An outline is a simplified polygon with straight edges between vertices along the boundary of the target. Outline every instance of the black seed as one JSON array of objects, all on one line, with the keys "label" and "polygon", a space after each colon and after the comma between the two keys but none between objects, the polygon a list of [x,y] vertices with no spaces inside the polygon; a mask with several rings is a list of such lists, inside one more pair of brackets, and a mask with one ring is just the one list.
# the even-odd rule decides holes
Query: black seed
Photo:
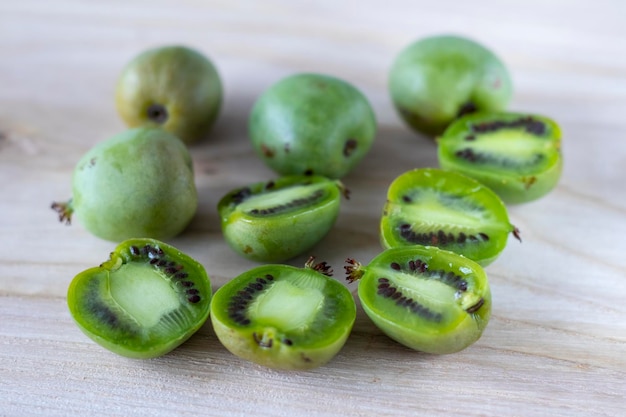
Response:
[{"label": "black seed", "polygon": [[472,306],[466,310],[467,313],[472,314],[478,311],[484,304],[485,300],[482,298],[473,306]]},{"label": "black seed", "polygon": [[255,282],[256,283],[253,283],[249,284],[249,286],[254,288],[259,291],[263,289],[263,285],[260,284]]},{"label": "black seed", "polygon": [[183,281],[182,280],[181,285],[185,287],[190,287],[194,286],[194,282],[190,281]]},{"label": "black seed", "polygon": [[411,227],[410,224],[405,224],[407,223],[400,225],[400,229],[406,231],[406,230],[410,230]]},{"label": "black seed", "polygon": [[266,280],[271,281],[275,278],[270,274],[267,274],[265,277]]},{"label": "black seed", "polygon": [[257,280],[256,281],[262,285],[263,285],[267,284],[267,281],[262,278],[257,278]]},{"label": "black seed", "polygon": [[388,283],[389,281],[389,279],[387,278],[382,277],[378,279],[378,282],[384,283]]},{"label": "black seed", "polygon": [[386,298],[390,297],[396,292],[396,288],[390,286],[390,287],[381,290],[383,291],[382,295]]},{"label": "black seed", "polygon": [[252,294],[256,292],[257,291],[256,288],[251,287],[253,286],[248,285],[248,286],[244,288],[244,292],[245,291],[250,294]]},{"label": "black seed", "polygon": [[412,202],[412,200],[410,196],[406,195],[405,194],[402,198],[404,202],[408,203]]},{"label": "black seed", "polygon": [[304,175],[309,176],[313,175],[313,170],[311,169],[307,169],[304,173]]},{"label": "black seed", "polygon": [[199,294],[199,290],[194,288],[192,288],[187,290],[186,289],[186,294],[190,295]]},{"label": "black seed", "polygon": [[443,230],[439,230],[437,236],[440,243],[441,244],[445,245],[447,242],[447,237],[444,231]]},{"label": "black seed", "polygon": [[466,141],[474,141],[476,139],[475,135],[467,135],[465,138]]},{"label": "black seed", "polygon": [[259,210],[257,209],[253,209],[248,213],[254,214],[258,214],[259,212]]},{"label": "black seed", "polygon": [[283,339],[282,343],[289,346],[292,346],[293,344],[292,340],[286,338],[284,339]]},{"label": "black seed", "polygon": [[185,272],[179,272],[175,274],[175,278],[181,279],[189,277],[187,276],[189,275]]},{"label": "black seed", "polygon": [[140,253],[140,251],[138,247],[136,246],[131,246],[130,249],[130,253],[134,256],[138,256]]},{"label": "black seed", "polygon": [[164,269],[164,272],[168,274],[175,274],[177,271],[177,269],[173,267],[169,266]]},{"label": "black seed", "polygon": [[148,262],[153,265],[154,265],[158,263],[159,261],[159,259],[157,258],[153,258]]},{"label": "black seed", "polygon": [[460,243],[464,243],[466,241],[467,235],[466,237],[465,233],[461,232],[458,237],[457,242]]},{"label": "black seed", "polygon": [[415,262],[414,260],[410,260],[408,264],[410,271],[415,271],[417,267]]},{"label": "black seed", "polygon": [[391,298],[395,300],[399,299],[402,295],[403,294],[399,291],[397,291],[392,294]]},{"label": "black seed", "polygon": [[188,300],[188,301],[192,303],[196,303],[200,301],[201,299],[199,295],[191,295],[187,298]]},{"label": "black seed", "polygon": [[479,232],[479,236],[484,240],[482,241],[487,241],[489,240],[489,236],[486,234],[481,232],[480,234]]},{"label": "black seed", "polygon": [[274,181],[270,181],[266,184],[265,188],[268,189],[274,188],[275,184],[275,182]]},{"label": "black seed", "polygon": [[476,236],[475,235],[471,235],[467,238],[472,242],[477,242],[478,240]]},{"label": "black seed", "polygon": [[397,263],[396,262],[392,262],[390,266],[392,269],[397,270],[401,270],[401,266]]},{"label": "black seed", "polygon": [[157,265],[161,267],[165,266],[167,263],[167,261],[161,259],[161,260],[158,261]]}]

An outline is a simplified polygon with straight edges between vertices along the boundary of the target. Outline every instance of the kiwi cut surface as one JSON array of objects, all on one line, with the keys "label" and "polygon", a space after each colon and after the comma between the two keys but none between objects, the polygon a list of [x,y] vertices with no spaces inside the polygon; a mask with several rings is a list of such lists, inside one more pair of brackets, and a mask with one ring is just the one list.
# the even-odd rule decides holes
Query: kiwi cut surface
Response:
[{"label": "kiwi cut surface", "polygon": [[386,248],[411,245],[434,246],[461,254],[484,266],[494,261],[506,246],[509,234],[512,233],[519,238],[519,232],[510,222],[506,208],[498,196],[488,188],[473,179],[458,173],[437,169],[426,168],[408,171],[396,178],[390,185],[380,224],[381,245]]},{"label": "kiwi cut surface", "polygon": [[285,176],[274,180],[256,183],[233,190],[224,196],[218,204],[223,234],[230,247],[243,257],[260,262],[281,262],[303,253],[319,242],[330,230],[338,217],[342,192],[346,191],[338,180],[332,180],[319,176]]},{"label": "kiwi cut surface", "polygon": [[314,264],[312,257],[303,268],[284,265],[265,265],[254,268],[231,280],[215,293],[211,307],[211,320],[216,334],[221,343],[233,354],[247,360],[270,368],[292,370],[302,370],[318,367],[328,362],[340,351],[348,337],[356,318],[356,307],[353,296],[344,285],[329,276],[331,272],[325,263]]},{"label": "kiwi cut surface", "polygon": [[73,279],[68,289],[67,300],[70,312],[77,325],[88,337],[109,350],[126,357],[145,359],[164,355],[180,345],[201,327],[208,317],[212,293],[210,280],[203,266],[195,260],[171,246],[153,239],[131,239],[120,243],[110,255],[109,260],[96,267],[81,272]]},{"label": "kiwi cut surface", "polygon": [[556,122],[543,116],[515,113],[476,113],[460,118],[451,125],[438,140],[438,159],[442,168],[456,171],[476,179],[492,189],[507,203],[522,203],[538,199],[553,189],[558,182],[562,169],[562,158],[560,149],[561,131]]},{"label": "kiwi cut surface", "polygon": [[406,346],[419,351],[437,354],[448,354],[463,350],[479,339],[488,323],[491,312],[491,294],[486,274],[480,265],[458,254],[433,247],[413,246],[388,249],[377,256],[366,267],[349,258],[346,268],[349,281],[358,280],[358,296],[365,312],[375,325],[391,338]]}]

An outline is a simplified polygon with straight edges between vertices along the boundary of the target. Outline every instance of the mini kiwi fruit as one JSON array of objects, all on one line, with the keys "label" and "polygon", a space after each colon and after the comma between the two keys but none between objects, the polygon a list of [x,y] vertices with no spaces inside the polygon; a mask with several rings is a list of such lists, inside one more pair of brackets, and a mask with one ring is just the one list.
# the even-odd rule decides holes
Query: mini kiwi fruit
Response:
[{"label": "mini kiwi fruit", "polygon": [[433,354],[448,354],[460,351],[471,345],[480,338],[489,321],[492,301],[488,279],[482,267],[473,261],[455,253],[434,247],[416,245],[388,249],[379,254],[366,267],[349,258],[345,267],[348,281],[358,280],[358,296],[363,309],[376,326],[391,338],[412,349]]},{"label": "mini kiwi fruit", "polygon": [[214,295],[211,306],[211,320],[218,339],[231,353],[244,359],[270,368],[292,370],[303,370],[318,367],[330,361],[341,349],[349,336],[356,317],[356,305],[352,295],[345,285],[330,277],[332,270],[325,262],[317,263],[310,257],[303,268],[286,265],[263,265],[243,273],[222,286]]},{"label": "mini kiwi fruit", "polygon": [[131,238],[144,237],[164,240],[181,234],[196,213],[198,200],[191,157],[185,145],[174,135],[158,128],[136,128],[127,130],[95,145],[79,160],[74,170],[72,180],[72,198],[65,202],[53,202],[51,208],[58,212],[59,220],[70,224],[74,214],[87,231],[100,238],[116,242]]},{"label": "mini kiwi fruit", "polygon": [[389,74],[389,90],[394,105],[402,119],[414,130],[432,136],[440,135],[450,123],[461,115],[477,111],[493,112],[502,111],[506,108],[512,97],[513,88],[510,74],[505,64],[487,47],[472,39],[457,35],[444,34],[425,37],[417,40],[406,47],[395,58]]},{"label": "mini kiwi fruit", "polygon": [[455,172],[432,168],[422,168],[406,172],[396,178],[389,187],[386,201],[380,223],[381,244],[386,248],[415,245],[435,246],[461,254],[485,266],[494,261],[505,248],[510,232],[519,240],[519,231],[510,223],[506,207],[500,199],[492,190],[471,178]]},{"label": "mini kiwi fruit", "polygon": [[535,200],[549,193],[558,183],[562,169],[562,157],[560,149],[561,132],[557,123],[551,119],[539,115],[507,112],[499,113],[477,113],[465,116],[452,123],[438,140],[438,155],[439,163],[442,168],[455,171],[474,178],[489,187],[499,195],[506,204],[524,203]]},{"label": "mini kiwi fruit", "polygon": [[208,317],[212,293],[210,280],[203,266],[179,250],[158,240],[142,238],[126,240],[118,245],[107,260],[99,266],[82,271],[72,280],[67,293],[67,302],[71,315],[78,326],[87,336],[106,349],[123,356],[140,359],[154,358],[166,354],[184,342],[204,324]]},{"label": "mini kiwi fruit", "polygon": [[267,89],[256,101],[251,112],[249,122],[249,133],[252,145],[262,160],[272,169],[280,175],[289,175],[314,174],[336,179],[342,178],[355,168],[369,151],[375,138],[377,127],[374,112],[368,100],[356,87],[344,80],[324,74],[310,73],[300,73],[283,78]]},{"label": "mini kiwi fruit", "polygon": [[206,137],[217,118],[222,104],[222,81],[212,61],[198,50],[182,45],[168,45],[148,49],[133,58],[123,69],[118,79],[115,94],[115,102],[119,115],[129,127],[160,127],[178,137],[187,144],[196,142]]},{"label": "mini kiwi fruit", "polygon": [[305,252],[320,241],[331,229],[338,216],[342,194],[347,196],[347,192],[339,181],[319,176],[305,176],[295,175],[281,177],[269,181],[259,182],[232,190],[219,201],[218,206],[223,234],[231,248],[245,258],[259,262],[282,262]]}]

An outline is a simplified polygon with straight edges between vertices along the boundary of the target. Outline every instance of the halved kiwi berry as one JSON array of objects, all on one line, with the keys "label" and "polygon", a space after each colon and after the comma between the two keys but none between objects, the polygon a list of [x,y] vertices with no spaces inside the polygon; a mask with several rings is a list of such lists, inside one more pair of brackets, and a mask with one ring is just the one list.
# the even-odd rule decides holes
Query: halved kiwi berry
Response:
[{"label": "halved kiwi berry", "polygon": [[555,121],[542,116],[516,113],[475,113],[454,121],[438,140],[438,157],[441,168],[457,171],[474,178],[491,188],[507,203],[523,203],[537,199],[545,195],[555,187],[560,177],[562,169],[562,159],[560,149],[561,130]]},{"label": "halved kiwi berry", "polygon": [[218,204],[223,234],[228,244],[243,257],[260,262],[281,262],[305,252],[321,240],[329,231],[335,222],[339,212],[341,195],[347,195],[347,191],[338,180],[332,180],[319,176],[286,176],[270,181],[257,183],[233,190],[223,197]]},{"label": "halved kiwi berry", "polygon": [[70,284],[67,296],[69,310],[78,327],[89,337],[102,346],[122,356],[141,359],[157,357],[169,352],[184,342],[204,324],[208,317],[212,292],[209,278],[202,265],[173,247],[153,239],[132,239],[121,242],[110,255],[110,259],[97,267],[88,269],[78,274]]},{"label": "halved kiwi berry", "polygon": [[363,309],[377,327],[391,338],[408,347],[420,351],[437,354],[448,354],[463,350],[479,339],[488,323],[491,312],[491,294],[486,274],[480,265],[460,255],[434,247],[413,246],[388,249],[374,258],[366,267],[349,258],[345,267],[349,281],[359,280],[358,295]]},{"label": "halved kiwi berry", "polygon": [[459,173],[437,169],[425,168],[406,172],[395,179],[390,186],[380,225],[381,241],[385,248],[412,245],[435,246],[461,254],[484,266],[494,261],[505,247],[510,233],[519,239],[519,231],[510,223],[506,208],[498,196],[488,188],[475,180]]},{"label": "halved kiwi berry", "polygon": [[330,361],[342,348],[350,333],[356,317],[356,306],[353,296],[344,285],[330,277],[332,272],[325,262],[315,264],[311,257],[303,269],[285,265],[266,265],[257,267],[244,273],[227,283],[215,293],[211,307],[211,320],[218,339],[230,352],[242,358],[270,368],[293,370],[302,370],[318,367]]}]

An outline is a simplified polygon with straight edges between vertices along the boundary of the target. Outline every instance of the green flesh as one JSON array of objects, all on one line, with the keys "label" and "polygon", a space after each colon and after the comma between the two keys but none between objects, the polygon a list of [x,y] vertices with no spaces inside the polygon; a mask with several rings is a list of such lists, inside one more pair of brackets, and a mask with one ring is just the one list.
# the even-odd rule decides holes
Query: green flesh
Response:
[{"label": "green flesh", "polygon": [[344,177],[360,162],[369,151],[376,135],[376,122],[374,113],[365,96],[351,85],[337,78],[319,74],[297,74],[281,80],[261,95],[253,107],[249,122],[249,130],[251,141],[259,156],[268,166],[281,175],[300,175],[310,173],[336,179]]},{"label": "green flesh", "polygon": [[339,213],[341,194],[340,185],[337,181],[315,176],[287,176],[269,182],[257,183],[232,191],[222,198],[218,204],[223,234],[229,245],[242,256],[255,261],[264,262],[281,262],[304,253],[320,241],[329,231],[334,224]]},{"label": "green flesh", "polygon": [[[414,246],[389,249],[380,254],[367,266],[361,268],[362,276],[359,281],[358,294],[365,312],[380,329],[395,340],[413,349],[431,353],[441,354],[458,352],[478,340],[489,320],[491,307],[491,296],[486,275],[479,265],[454,253],[431,247]],[[381,278],[388,279],[382,286],[393,286],[400,295],[419,304],[421,313],[410,305],[401,304],[400,298],[394,298],[380,293],[386,289],[381,287]],[[421,261],[427,265],[425,272],[410,269],[409,261]],[[391,267],[392,262],[398,264],[402,270],[396,270]],[[449,276],[450,272],[454,275],[454,280]],[[461,280],[465,286],[460,287]]]},{"label": "green flesh", "polygon": [[[513,113],[498,113],[494,114],[478,113],[460,119],[451,125],[439,140],[439,161],[442,168],[453,170],[474,178],[491,188],[507,203],[523,203],[537,199],[545,195],[555,187],[560,177],[562,166],[560,147],[561,132],[557,124],[553,121],[542,116]],[[496,122],[510,125],[490,132],[476,132],[476,126],[497,123]],[[527,129],[519,122],[524,119],[531,120],[534,126],[544,126]],[[509,126],[516,122],[519,126]]]},{"label": "green flesh", "polygon": [[[68,304],[72,317],[84,333],[104,347],[121,355],[134,358],[150,358],[163,355],[181,344],[196,331],[207,320],[212,292],[209,279],[203,267],[197,262],[170,246],[152,239],[132,239],[121,243],[110,255],[110,259],[99,267],[86,270],[75,277],[68,290]],[[147,246],[164,251],[156,257],[165,264],[149,263],[155,256],[141,251]]]},{"label": "green flesh", "polygon": [[420,169],[407,172],[395,179],[390,186],[380,225],[381,241],[385,248],[401,246],[422,245],[435,246],[461,254],[483,265],[487,265],[495,259],[505,247],[510,233],[515,229],[510,223],[506,209],[496,194],[471,178],[451,172],[434,169]]},{"label": "green flesh", "polygon": [[[309,268],[298,268],[282,265],[265,265],[253,269],[233,279],[217,291],[213,299],[211,309],[211,319],[218,338],[229,351],[242,358],[268,367],[282,369],[308,369],[320,366],[332,359],[342,347],[350,332],[356,316],[356,307],[351,293],[341,284],[335,280]],[[254,291],[250,300],[243,304],[236,298],[251,285],[258,283],[258,279],[264,279],[265,283],[260,290]],[[265,278],[269,274],[273,279]]]}]

